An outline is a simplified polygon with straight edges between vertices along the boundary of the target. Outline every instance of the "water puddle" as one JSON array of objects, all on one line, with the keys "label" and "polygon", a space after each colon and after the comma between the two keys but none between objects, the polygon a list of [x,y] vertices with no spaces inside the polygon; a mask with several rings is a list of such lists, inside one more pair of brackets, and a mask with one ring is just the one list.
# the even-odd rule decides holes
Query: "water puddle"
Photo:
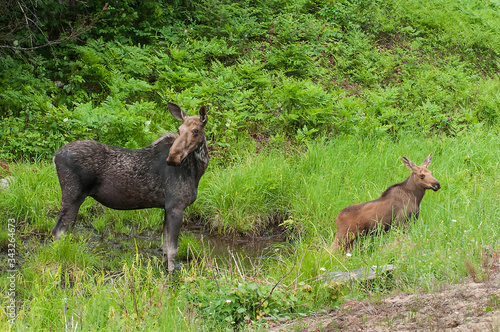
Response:
[{"label": "water puddle", "polygon": [[243,257],[270,259],[276,258],[277,254],[282,248],[287,246],[286,238],[283,233],[277,233],[265,236],[248,237],[232,236],[226,236],[207,233],[202,225],[190,224],[183,226],[183,234],[192,234],[203,242],[203,244],[208,246],[212,255],[221,258],[236,254]]},{"label": "water puddle", "polygon": [[[211,259],[215,259],[222,264],[229,263],[237,259],[239,263],[247,266],[257,259],[266,260],[279,259],[287,250],[289,246],[283,233],[276,232],[266,236],[247,237],[218,235],[208,233],[202,225],[192,224],[184,224],[180,236],[195,237],[199,240],[197,247],[198,254],[203,254],[208,255]],[[110,258],[125,255],[134,255],[138,252],[140,255],[151,258],[155,257],[160,260],[162,259],[162,252],[161,248],[162,244],[161,231],[146,230],[140,233],[120,234],[99,236],[93,235],[89,240],[89,245],[93,250],[107,254],[105,256]]]}]

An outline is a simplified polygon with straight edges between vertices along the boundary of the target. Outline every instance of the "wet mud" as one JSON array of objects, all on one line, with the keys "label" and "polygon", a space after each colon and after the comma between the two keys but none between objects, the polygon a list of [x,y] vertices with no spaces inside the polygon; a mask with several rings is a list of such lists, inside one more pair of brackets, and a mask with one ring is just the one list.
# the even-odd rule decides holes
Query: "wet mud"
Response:
[{"label": "wet mud", "polygon": [[[223,264],[236,258],[245,266],[258,259],[263,260],[279,259],[287,250],[290,246],[284,233],[276,231],[266,235],[249,237],[245,236],[212,234],[201,224],[189,223],[183,225],[180,237],[187,236],[194,237],[199,240],[197,250],[211,259],[215,259]],[[100,235],[96,235],[94,230],[84,226],[72,231],[78,234],[90,232],[89,247],[95,252],[103,253],[105,257],[111,258],[123,255],[134,255],[138,253],[143,257],[150,259],[162,259],[162,236],[160,230],[145,230],[139,231],[131,230],[129,234],[119,234],[109,230]],[[180,263],[187,263],[186,257],[177,257]]]}]

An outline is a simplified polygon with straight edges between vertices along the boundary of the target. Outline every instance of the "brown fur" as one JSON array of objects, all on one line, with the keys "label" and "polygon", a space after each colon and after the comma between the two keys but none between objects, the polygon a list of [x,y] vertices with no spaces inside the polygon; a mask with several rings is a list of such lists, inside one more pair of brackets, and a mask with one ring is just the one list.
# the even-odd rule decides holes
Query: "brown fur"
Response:
[{"label": "brown fur", "polygon": [[424,161],[420,167],[416,165],[406,157],[403,157],[403,162],[407,168],[412,170],[410,176],[403,182],[391,186],[384,191],[380,197],[374,200],[362,203],[350,205],[342,210],[338,215],[336,219],[337,231],[335,239],[331,249],[336,251],[343,247],[349,248],[354,240],[359,236],[377,228],[380,225],[382,229],[389,230],[391,226],[396,225],[407,224],[411,218],[418,219],[420,203],[427,189],[431,189],[435,191],[440,190],[440,185],[427,168],[431,164],[432,152]]}]

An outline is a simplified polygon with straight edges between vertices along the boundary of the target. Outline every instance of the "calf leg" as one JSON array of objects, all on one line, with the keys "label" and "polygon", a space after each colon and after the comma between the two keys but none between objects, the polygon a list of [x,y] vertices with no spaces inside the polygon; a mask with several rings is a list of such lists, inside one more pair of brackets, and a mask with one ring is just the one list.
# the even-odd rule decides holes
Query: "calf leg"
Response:
[{"label": "calf leg", "polygon": [[173,273],[175,266],[175,260],[178,250],[178,240],[183,219],[183,209],[175,208],[165,209],[165,216],[163,228],[163,244],[162,248],[163,252],[163,263],[168,262],[168,271]]},{"label": "calf leg", "polygon": [[333,243],[330,247],[330,252],[336,252],[342,249],[348,251],[352,249],[352,245],[354,241],[358,235],[359,232],[356,228],[353,232],[349,227],[343,227],[337,219],[338,228],[337,226],[337,232]]},{"label": "calf leg", "polygon": [[349,232],[343,236],[336,236],[333,243],[330,248],[331,253],[332,252],[337,252],[341,250],[346,251],[348,252],[352,250],[354,241],[355,240],[357,236],[354,232]]},{"label": "calf leg", "polygon": [[332,245],[330,246],[329,251],[332,252],[337,252],[339,250],[338,237],[336,236]]}]

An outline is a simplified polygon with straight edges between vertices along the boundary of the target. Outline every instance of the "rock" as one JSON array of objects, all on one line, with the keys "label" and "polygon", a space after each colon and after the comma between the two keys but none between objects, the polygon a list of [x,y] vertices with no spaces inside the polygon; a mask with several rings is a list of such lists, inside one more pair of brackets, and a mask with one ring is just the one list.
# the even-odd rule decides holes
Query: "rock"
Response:
[{"label": "rock", "polygon": [[336,282],[362,281],[368,280],[372,280],[381,275],[393,270],[394,266],[391,264],[380,266],[372,266],[368,268],[360,268],[353,270],[349,272],[337,271],[330,272],[323,275],[323,281],[327,283]]},{"label": "rock", "polygon": [[13,178],[9,176],[8,177],[1,179],[0,180],[0,189],[5,189],[9,188],[13,181]]}]

